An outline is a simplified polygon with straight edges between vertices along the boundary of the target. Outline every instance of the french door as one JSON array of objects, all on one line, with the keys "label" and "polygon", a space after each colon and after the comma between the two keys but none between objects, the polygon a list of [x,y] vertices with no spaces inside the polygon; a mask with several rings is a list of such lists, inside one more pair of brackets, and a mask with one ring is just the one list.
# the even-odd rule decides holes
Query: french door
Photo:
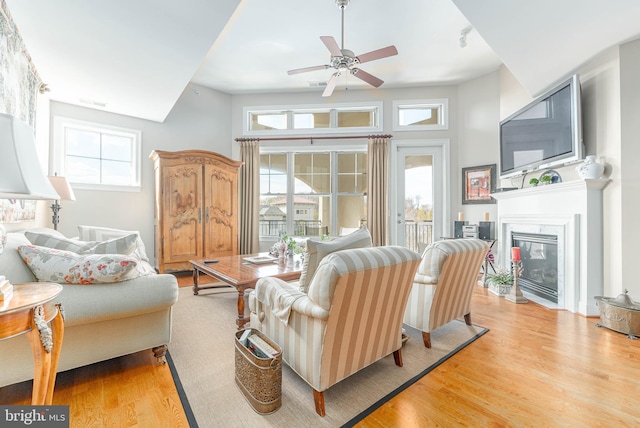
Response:
[{"label": "french door", "polygon": [[427,245],[443,236],[445,230],[444,226],[448,213],[448,201],[445,176],[447,170],[445,162],[448,152],[448,141],[444,140],[429,141],[418,142],[397,142],[395,150],[392,150],[392,174],[390,195],[392,195],[390,219],[391,242],[396,245],[404,246],[421,254]]}]

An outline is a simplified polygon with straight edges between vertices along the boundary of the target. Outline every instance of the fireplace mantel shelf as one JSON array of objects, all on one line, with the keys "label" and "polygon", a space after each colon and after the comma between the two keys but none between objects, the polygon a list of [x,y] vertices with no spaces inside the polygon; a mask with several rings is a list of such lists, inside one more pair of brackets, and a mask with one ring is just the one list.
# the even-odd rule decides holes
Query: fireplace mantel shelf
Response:
[{"label": "fireplace mantel shelf", "polygon": [[582,189],[593,190],[601,190],[605,188],[612,179],[598,179],[578,180],[553,184],[533,186],[515,190],[490,194],[495,200],[503,200],[526,196],[531,196],[550,192],[573,191]]}]

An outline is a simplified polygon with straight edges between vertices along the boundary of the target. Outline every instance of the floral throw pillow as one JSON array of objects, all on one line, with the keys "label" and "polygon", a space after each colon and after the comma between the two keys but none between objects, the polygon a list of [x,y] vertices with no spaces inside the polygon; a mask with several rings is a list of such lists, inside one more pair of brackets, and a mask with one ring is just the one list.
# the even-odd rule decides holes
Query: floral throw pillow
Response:
[{"label": "floral throw pillow", "polygon": [[21,257],[39,281],[74,284],[112,283],[124,281],[138,277],[146,273],[145,267],[138,268],[138,258],[130,256],[115,254],[95,254],[81,255],[68,251],[30,245],[21,245],[17,249]]}]

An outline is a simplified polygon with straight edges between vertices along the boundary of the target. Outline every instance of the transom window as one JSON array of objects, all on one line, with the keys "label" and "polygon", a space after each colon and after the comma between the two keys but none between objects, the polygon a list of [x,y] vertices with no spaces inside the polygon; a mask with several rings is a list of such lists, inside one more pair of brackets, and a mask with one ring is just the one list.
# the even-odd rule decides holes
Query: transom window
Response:
[{"label": "transom window", "polygon": [[140,160],[141,132],[67,118],[57,117],[54,120],[54,171],[60,175],[64,175],[76,188],[86,189],[140,191]]},{"label": "transom window", "polygon": [[310,236],[337,235],[341,230],[357,228],[366,221],[366,178],[367,156],[366,152],[334,152],[308,153],[261,153],[260,184],[260,236],[262,241],[285,234],[296,236]]},{"label": "transom window", "polygon": [[397,100],[393,101],[393,130],[398,131],[409,130],[413,131],[418,130],[439,130],[448,129],[448,100],[444,99],[436,99],[432,100]]},{"label": "transom window", "polygon": [[277,107],[244,107],[244,134],[249,135],[300,134],[313,130],[315,134],[356,131],[377,132],[382,132],[381,117],[382,103],[351,103],[353,104],[333,105],[331,107],[321,106]]}]

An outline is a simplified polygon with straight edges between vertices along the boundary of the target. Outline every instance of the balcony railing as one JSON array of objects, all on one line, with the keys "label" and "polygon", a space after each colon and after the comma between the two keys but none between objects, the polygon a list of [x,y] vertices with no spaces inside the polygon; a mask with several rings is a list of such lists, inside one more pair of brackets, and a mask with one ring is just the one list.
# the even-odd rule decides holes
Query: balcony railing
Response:
[{"label": "balcony railing", "polygon": [[[301,220],[297,221],[294,221],[294,229],[293,236],[320,236],[328,234],[328,226],[322,226],[321,221],[317,220]],[[259,236],[273,236],[278,237],[286,234],[286,220],[260,220],[259,225]]]},{"label": "balcony railing", "polygon": [[433,225],[432,221],[425,221],[415,222],[408,219],[405,223],[405,246],[408,248],[421,254],[424,250],[433,240]]}]

